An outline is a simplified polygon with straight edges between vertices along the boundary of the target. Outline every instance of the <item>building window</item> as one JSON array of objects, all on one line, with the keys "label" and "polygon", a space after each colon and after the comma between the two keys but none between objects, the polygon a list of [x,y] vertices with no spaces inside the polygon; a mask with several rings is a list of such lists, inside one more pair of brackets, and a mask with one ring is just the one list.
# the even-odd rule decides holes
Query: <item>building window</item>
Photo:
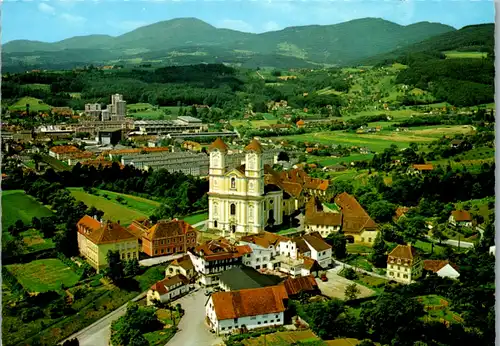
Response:
[{"label": "building window", "polygon": [[230,215],[236,215],[236,206],[233,202],[230,206]]},{"label": "building window", "polygon": [[264,324],[267,324],[269,322],[266,320],[265,319]]},{"label": "building window", "polygon": [[404,273],[403,278],[407,279],[409,277],[407,276],[409,275],[405,274]]},{"label": "building window", "polygon": [[372,242],[372,238],[369,238],[368,241],[369,242],[371,243]]},{"label": "building window", "polygon": [[217,221],[214,221],[214,228],[217,228]]},{"label": "building window", "polygon": [[233,176],[231,179],[231,189],[236,189],[236,180]]},{"label": "building window", "polygon": [[256,323],[259,325],[262,323],[259,321]]},{"label": "building window", "polygon": [[155,249],[154,254],[158,254],[158,250],[156,250]]}]

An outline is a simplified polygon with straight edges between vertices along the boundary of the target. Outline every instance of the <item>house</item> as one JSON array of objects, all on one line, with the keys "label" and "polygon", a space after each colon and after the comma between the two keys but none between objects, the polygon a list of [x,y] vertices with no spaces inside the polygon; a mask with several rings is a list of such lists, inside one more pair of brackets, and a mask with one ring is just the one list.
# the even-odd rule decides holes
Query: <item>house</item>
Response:
[{"label": "house", "polygon": [[413,164],[408,168],[407,173],[411,175],[420,174],[434,170],[433,169],[433,165],[431,164]]},{"label": "house", "polygon": [[398,245],[389,253],[387,261],[387,276],[390,280],[394,280],[402,283],[409,284],[414,280],[421,277],[423,269],[423,262],[421,258],[414,247],[409,244],[407,245]]},{"label": "house", "polygon": [[78,247],[81,255],[85,257],[90,265],[98,271],[98,272],[107,266],[107,261],[106,257],[109,250],[115,251],[119,251],[122,260],[139,259],[139,246],[137,238],[125,228],[118,223],[109,221],[101,222],[87,215],[78,220],[77,227],[78,231],[77,236]]},{"label": "house", "polygon": [[284,322],[286,306],[286,302],[288,298],[285,287],[281,284],[276,286],[227,292],[217,292],[212,294],[206,305],[206,312],[207,322],[212,330],[218,335],[231,333],[240,329],[245,330],[249,330],[260,328],[282,326]]},{"label": "house", "polygon": [[472,217],[468,210],[456,210],[451,212],[451,214],[449,218],[449,223],[454,226],[457,227],[472,227]]},{"label": "house", "polygon": [[323,268],[327,268],[331,266],[332,262],[332,246],[326,243],[318,232],[314,232],[301,237],[309,249],[310,253],[309,257],[314,260]]},{"label": "house", "polygon": [[167,302],[172,300],[188,292],[190,288],[189,280],[181,274],[177,274],[174,276],[167,277],[151,286],[147,293],[147,305],[153,305],[155,300],[159,300],[161,302]]},{"label": "house", "polygon": [[59,160],[64,160],[69,158],[74,154],[79,153],[82,151],[81,150],[74,146],[70,145],[63,145],[59,146],[55,146],[49,149],[49,156],[53,157]]},{"label": "house", "polygon": [[296,126],[299,128],[303,128],[305,126],[305,122],[302,120],[300,120],[296,122]]},{"label": "house", "polygon": [[250,267],[241,266],[243,267],[234,267],[222,273],[219,278],[219,287],[225,291],[235,291],[243,289],[248,289],[259,288],[277,285],[284,280],[278,276],[261,274],[256,270]]},{"label": "house", "polygon": [[311,295],[317,295],[321,293],[317,282],[313,275],[307,275],[309,276],[304,276],[293,278],[288,278],[284,281],[282,283],[285,287],[288,297],[291,299],[298,297],[301,293]]},{"label": "house", "polygon": [[305,231],[309,233],[312,232],[319,232],[322,237],[327,237],[331,233],[340,231],[342,224],[342,213],[324,212],[322,205],[318,198],[312,196],[306,204],[305,213],[305,217],[304,221]]},{"label": "house", "polygon": [[351,243],[360,243],[369,245],[373,244],[378,234],[378,226],[375,222],[353,196],[345,192],[337,195],[334,200],[336,205],[341,209],[342,217],[342,225],[341,229],[345,235],[348,242]]},{"label": "house", "polygon": [[423,269],[435,273],[441,277],[446,277],[454,279],[457,279],[460,275],[458,266],[451,263],[447,260],[423,260]]},{"label": "house", "polygon": [[237,245],[230,243],[227,239],[221,238],[215,240],[211,240],[199,245],[193,249],[188,249],[188,254],[190,257],[195,269],[199,276],[198,281],[199,284],[206,286],[218,284],[218,279],[222,272],[242,265],[243,258],[251,254],[252,250],[248,245]]},{"label": "house", "polygon": [[183,257],[176,259],[170,263],[166,270],[165,276],[167,277],[176,275],[180,274],[190,280],[194,278],[196,274],[193,263],[192,263],[191,259],[188,255],[184,255]]},{"label": "house", "polygon": [[[331,172],[339,172],[347,170],[347,167],[344,166],[339,164],[334,164],[336,165],[325,166],[322,170],[326,172],[330,171]],[[334,156],[336,155],[331,155]]]},{"label": "house", "polygon": [[142,251],[151,257],[181,253],[185,253],[190,248],[194,248],[197,243],[198,232],[189,224],[182,220],[173,219],[169,221],[164,220],[160,220],[146,232],[142,235]]},{"label": "house", "polygon": [[406,213],[412,208],[401,206],[400,206],[396,209],[395,214],[393,217],[393,219],[396,223],[400,218],[405,217],[406,217]]},{"label": "house", "polygon": [[276,258],[279,252],[279,242],[289,240],[289,238],[272,233],[264,231],[258,234],[244,236],[240,238],[239,243],[241,245],[248,245],[253,251],[243,258],[243,264],[256,269],[275,269],[279,267],[279,262]]}]

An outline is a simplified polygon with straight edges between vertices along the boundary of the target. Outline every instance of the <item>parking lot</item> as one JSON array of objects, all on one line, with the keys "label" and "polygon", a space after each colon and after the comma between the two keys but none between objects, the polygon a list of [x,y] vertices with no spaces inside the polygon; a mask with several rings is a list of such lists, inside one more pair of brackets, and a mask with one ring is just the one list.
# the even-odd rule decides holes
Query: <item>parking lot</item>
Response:
[{"label": "parking lot", "polygon": [[[343,268],[337,265],[337,266],[333,268],[326,271],[326,275],[329,281],[324,282],[319,278],[315,279],[318,283],[319,288],[324,295],[330,298],[344,299],[344,293],[346,287],[354,282],[343,277],[337,274]],[[358,298],[362,298],[370,296],[374,294],[374,291],[364,286],[357,284],[357,286],[360,291]]]}]

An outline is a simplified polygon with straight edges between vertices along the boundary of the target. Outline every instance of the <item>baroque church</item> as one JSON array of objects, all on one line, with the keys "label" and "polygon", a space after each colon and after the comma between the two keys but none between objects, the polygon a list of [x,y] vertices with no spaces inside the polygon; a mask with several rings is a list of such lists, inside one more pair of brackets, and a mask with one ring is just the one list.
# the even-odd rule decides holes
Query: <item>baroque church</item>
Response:
[{"label": "baroque church", "polygon": [[209,215],[208,228],[221,231],[223,235],[246,234],[255,234],[261,232],[268,225],[281,225],[285,218],[304,206],[307,197],[311,195],[324,195],[328,186],[328,180],[315,179],[311,178],[302,170],[294,170],[287,172],[275,172],[270,166],[263,163],[263,150],[261,144],[255,139],[244,148],[245,156],[245,163],[238,167],[228,170],[226,163],[229,148],[219,137],[209,147],[210,158],[209,179]]}]

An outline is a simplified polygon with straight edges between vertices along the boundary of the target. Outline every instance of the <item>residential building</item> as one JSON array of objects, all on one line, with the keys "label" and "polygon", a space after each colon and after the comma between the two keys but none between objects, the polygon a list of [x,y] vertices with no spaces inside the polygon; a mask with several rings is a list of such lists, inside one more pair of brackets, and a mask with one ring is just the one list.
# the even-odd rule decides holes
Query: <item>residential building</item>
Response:
[{"label": "residential building", "polygon": [[431,164],[413,164],[408,168],[407,173],[411,175],[420,174],[434,170],[433,169],[433,165]]},{"label": "residential building", "polygon": [[188,254],[183,257],[176,259],[170,263],[166,269],[166,277],[173,276],[179,274],[183,275],[185,277],[189,280],[193,279],[196,274],[193,264]]},{"label": "residential building", "polygon": [[53,157],[59,160],[65,160],[69,158],[73,155],[81,152],[81,150],[74,146],[70,145],[61,145],[59,146],[55,146],[49,149],[49,156]]},{"label": "residential building", "polygon": [[200,245],[193,249],[189,249],[188,252],[195,269],[199,276],[198,281],[199,284],[206,286],[218,284],[218,279],[221,273],[234,267],[241,266],[243,257],[251,253],[251,248],[246,245],[236,245],[221,237],[220,239],[208,241]]},{"label": "residential building", "polygon": [[176,274],[176,275],[168,277],[156,283],[148,290],[147,295],[147,305],[154,305],[155,300],[165,303],[170,301],[184,294],[189,292],[190,288],[189,280],[181,274]]},{"label": "residential building", "polygon": [[304,276],[293,278],[288,278],[282,282],[286,290],[288,297],[291,299],[297,298],[300,294],[317,295],[321,293],[317,282],[313,275]]},{"label": "residential building", "polygon": [[224,291],[234,291],[244,289],[258,288],[276,285],[284,280],[278,276],[261,274],[256,270],[250,267],[243,266],[241,267],[234,267],[222,273],[219,278],[219,287]]},{"label": "residential building", "polygon": [[451,263],[447,260],[423,260],[423,269],[437,274],[440,277],[445,277],[454,279],[458,279],[460,275],[458,266]]},{"label": "residential building", "polygon": [[307,233],[315,232],[319,232],[322,237],[326,237],[333,232],[337,232],[341,230],[342,224],[342,213],[338,212],[327,212],[323,211],[323,207],[320,201],[317,197],[311,197],[306,205],[305,212],[304,226]]},{"label": "residential building", "polygon": [[402,283],[409,284],[413,281],[421,277],[423,269],[423,262],[421,258],[414,247],[409,244],[407,245],[398,245],[389,253],[387,261],[387,276],[390,280],[394,280]]},{"label": "residential building", "polygon": [[449,222],[452,226],[459,227],[472,227],[472,217],[469,211],[465,210],[456,210],[451,212],[451,214],[449,218]]},{"label": "residential building", "polygon": [[142,251],[151,257],[169,255],[179,253],[185,253],[190,248],[194,248],[197,243],[198,232],[189,224],[182,220],[173,219],[172,221],[160,220],[143,234],[142,239]]},{"label": "residential building", "polygon": [[87,215],[85,215],[77,224],[78,233],[77,235],[78,247],[81,255],[85,257],[90,265],[95,268],[98,272],[107,266],[107,255],[109,250],[118,251],[122,260],[139,259],[139,246],[137,238],[120,224],[111,221],[101,222]]},{"label": "residential building", "polygon": [[318,232],[313,232],[302,237],[303,240],[308,247],[310,251],[309,257],[317,262],[321,268],[327,268],[331,266],[332,262],[332,246],[325,242],[321,236]]},{"label": "residential building", "polygon": [[280,242],[289,240],[289,238],[272,233],[264,231],[258,234],[254,234],[241,237],[239,241],[239,245],[248,245],[252,250],[252,252],[244,257],[243,262],[244,265],[257,269],[275,269],[279,268],[279,261],[276,257],[279,253]]},{"label": "residential building", "polygon": [[206,305],[206,311],[207,321],[210,327],[217,335],[224,334],[229,334],[235,331],[242,330],[250,330],[259,328],[280,326],[284,324],[286,305],[288,298],[285,287],[281,285],[268,287],[226,292],[217,292],[212,294]]},{"label": "residential building", "polygon": [[375,222],[353,196],[345,192],[335,196],[335,204],[340,208],[342,215],[342,230],[346,237],[348,242],[353,243],[359,243],[369,245],[373,245],[378,233],[378,226]]}]

